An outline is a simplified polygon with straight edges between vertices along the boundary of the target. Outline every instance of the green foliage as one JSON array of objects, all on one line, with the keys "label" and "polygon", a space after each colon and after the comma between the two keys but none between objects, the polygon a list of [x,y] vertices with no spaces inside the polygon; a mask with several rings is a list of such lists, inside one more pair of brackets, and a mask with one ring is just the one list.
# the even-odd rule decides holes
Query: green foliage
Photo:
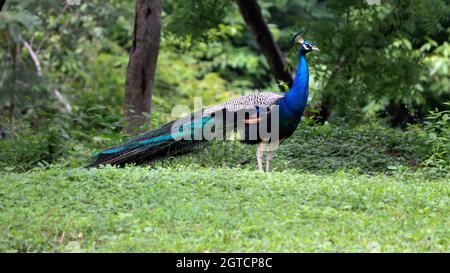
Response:
[{"label": "green foliage", "polygon": [[203,168],[196,166],[152,169],[133,167],[118,169],[111,167],[93,170],[79,169],[67,169],[56,166],[49,169],[20,174],[1,174],[0,193],[2,197],[0,220],[0,251],[5,252],[254,252],[449,252],[448,205],[448,180],[440,179],[425,181],[420,175],[404,176],[369,176],[340,172],[322,175],[286,171],[267,174],[254,171],[229,168]]},{"label": "green foliage", "polygon": [[424,140],[419,138],[410,132],[403,132],[374,124],[366,126],[356,127],[346,125],[340,126],[332,126],[328,125],[308,127],[304,126],[298,130],[294,138],[288,140],[285,147],[281,147],[280,157],[285,159],[284,164],[278,168],[287,167],[312,171],[320,170],[322,172],[345,169],[350,170],[350,169],[365,173],[370,173],[377,172],[388,173],[393,170],[400,167],[415,168],[423,159],[427,154],[424,145]]},{"label": "green foliage", "polygon": [[[124,5],[119,1],[113,1],[108,5],[101,5],[97,0],[77,6],[62,5],[60,1],[47,0],[37,4],[33,1],[8,1],[4,12],[1,12],[0,39],[7,41],[0,46],[0,69],[5,72],[0,77],[0,110],[12,119],[19,118],[24,111],[44,109],[46,113],[50,105],[56,110],[61,107],[80,108],[89,108],[96,104],[114,105],[117,112],[121,111],[121,103],[123,95],[124,72],[127,62],[127,53],[123,47],[129,44],[128,36],[131,32],[131,20],[124,22],[125,15],[131,17],[132,5]],[[35,62],[31,57],[34,52],[40,64],[40,76]],[[32,52],[24,46],[29,43]],[[22,22],[21,17],[27,18],[27,22]]]},{"label": "green foliage", "polygon": [[[450,90],[450,79],[449,75],[450,71],[450,42],[445,42],[440,45],[435,41],[429,40],[420,49],[420,51],[427,55],[423,60],[426,68],[425,72],[420,78],[420,83],[416,86],[417,92],[425,93],[429,100],[437,102],[440,102],[440,98],[450,96],[448,90]],[[422,101],[422,103],[427,103],[427,101]],[[435,106],[442,107],[439,104]],[[450,33],[450,27],[448,31]]]},{"label": "green foliage", "polygon": [[[308,120],[299,127],[291,138],[282,143],[275,154],[275,158],[271,164],[271,168],[276,171],[280,171],[289,169],[315,173],[329,173],[343,170],[368,174],[380,173],[391,174],[400,169],[406,169],[412,171],[416,171],[421,168],[421,164],[430,156],[431,143],[427,144],[427,136],[420,130],[420,135],[414,130],[403,132],[401,130],[388,128],[384,126],[374,124],[365,126],[333,125],[314,125]],[[232,142],[228,143],[215,142],[194,154],[157,163],[156,166],[198,165],[205,167],[236,167],[255,170],[255,147]]]},{"label": "green foliage", "polygon": [[70,148],[67,142],[70,137],[68,134],[66,121],[54,119],[40,125],[39,133],[33,132],[32,128],[22,128],[21,133],[14,135],[11,139],[0,141],[0,169],[12,171],[26,171],[38,167],[43,167],[56,162],[59,162],[62,157],[66,155]]},{"label": "green foliage", "polygon": [[[450,110],[440,111],[431,111],[425,122],[425,132],[428,138],[427,142],[431,147],[432,151],[431,156],[424,162],[428,166],[433,166],[445,171],[450,172]],[[450,102],[447,102],[446,105],[450,107]]]},{"label": "green foliage", "polygon": [[[226,14],[227,8],[231,5],[232,1],[228,0],[217,1],[213,0],[170,0],[164,2],[164,9],[166,13],[165,19],[167,24],[167,30],[175,33],[184,37],[189,36],[195,38],[207,38],[207,32],[221,23]],[[199,18],[203,18],[200,21]]]},{"label": "green foliage", "polygon": [[[386,111],[400,105],[406,106],[411,117],[419,122],[430,109],[442,109],[442,102],[448,99],[448,43],[441,39],[448,36],[445,25],[449,7],[444,1],[385,1],[379,6],[370,6],[358,1],[283,1],[259,1],[264,15],[275,38],[289,58],[290,68],[296,67],[297,50],[289,50],[289,40],[293,32],[304,28],[307,39],[317,42],[322,53],[311,57],[311,92],[314,105],[325,105],[332,110],[331,122],[339,116],[345,116],[357,120],[398,114]],[[77,6],[69,6],[50,0],[37,4],[32,1],[9,1],[1,14],[0,39],[5,42],[0,47],[0,69],[5,72],[0,75],[0,112],[13,123],[26,110],[38,110],[49,101],[57,109],[68,105],[81,114],[98,105],[108,106],[109,116],[122,113],[123,88],[133,25],[134,2],[113,1],[105,7],[97,0]],[[201,96],[206,105],[221,102],[226,98],[273,85],[268,66],[233,1],[174,1],[165,1],[163,14],[164,32],[158,64],[152,121],[154,126],[171,120],[169,113],[174,105],[181,104],[192,107],[193,97]],[[23,43],[28,42],[39,58],[42,68],[42,76],[38,75],[30,54]],[[55,97],[55,90],[62,94],[62,99]],[[16,60],[14,69],[12,60]],[[176,102],[172,97],[180,98]]]},{"label": "green foliage", "polygon": [[[321,50],[320,54],[310,57],[311,71],[314,77],[312,88],[314,99],[331,114],[330,122],[339,117],[350,117],[354,120],[362,120],[376,116],[392,118],[403,114],[391,109],[408,108],[405,120],[415,120],[423,118],[426,113],[436,107],[442,107],[441,103],[448,99],[448,71],[439,78],[429,74],[435,65],[444,66],[448,58],[444,59],[448,34],[448,17],[450,6],[447,1],[384,1],[378,6],[371,6],[361,1],[281,1],[264,1],[270,23],[275,22],[275,33],[282,33],[280,44],[285,45],[291,33],[304,28],[307,39],[314,41]],[[442,47],[440,51],[432,52],[420,50],[431,38],[435,40],[432,47]],[[296,60],[296,51],[289,55],[294,67]]]},{"label": "green foliage", "polygon": [[[0,38],[5,41],[0,48],[2,73],[0,77],[2,122],[11,143],[35,130],[35,124],[51,124],[54,119],[64,120],[63,125],[72,141],[100,146],[105,143],[97,140],[108,134],[116,136],[123,126],[122,111],[123,89],[133,24],[133,4],[114,0],[107,7],[94,0],[76,7],[65,6],[51,0],[39,5],[29,1],[8,1],[8,7],[1,14]],[[331,119],[336,123],[338,115],[345,115],[347,119],[359,120],[384,115],[387,107],[393,104],[404,104],[412,114],[417,114],[418,119],[432,107],[442,109],[442,98],[448,97],[449,43],[426,38],[442,30],[443,11],[447,10],[447,4],[436,1],[436,9],[419,1],[411,1],[406,4],[399,1],[385,1],[382,6],[373,7],[352,1],[332,1],[325,4],[314,1],[259,1],[275,38],[287,53],[291,67],[296,66],[297,50],[287,50],[291,32],[306,28],[306,37],[318,43],[322,54],[310,57],[312,106],[328,101],[335,112]],[[168,30],[163,33],[153,100],[152,125],[156,127],[175,118],[170,114],[175,105],[184,105],[193,110],[193,97],[202,97],[203,106],[212,105],[252,90],[272,85],[266,60],[261,54],[232,1],[196,1],[195,5],[190,5],[191,1],[168,1],[164,6],[164,23]],[[414,139],[410,131],[404,134],[383,128],[361,128],[354,130],[340,126],[304,126],[285,146],[287,155],[276,168],[300,168],[306,170],[348,169],[359,168],[362,172],[386,170],[390,166],[416,166],[430,155],[419,148],[423,137],[407,146],[401,138]],[[214,149],[235,149],[239,151],[231,162],[252,162],[253,152],[248,146],[216,144],[199,158],[210,158],[206,160],[191,159],[206,166],[214,153]],[[28,41],[39,57],[42,68],[42,76],[37,75],[36,67],[22,42]],[[393,26],[396,30],[380,42],[380,34]],[[23,73],[13,73],[12,56],[16,58],[16,67]],[[194,30],[207,34],[201,39],[196,39]],[[29,160],[24,160],[24,169],[30,169]],[[432,132],[432,124],[427,124],[427,130]],[[328,154],[329,147],[333,147],[334,154]],[[17,55],[10,55],[10,51],[15,48]],[[430,18],[430,12],[436,13],[436,17]]]}]

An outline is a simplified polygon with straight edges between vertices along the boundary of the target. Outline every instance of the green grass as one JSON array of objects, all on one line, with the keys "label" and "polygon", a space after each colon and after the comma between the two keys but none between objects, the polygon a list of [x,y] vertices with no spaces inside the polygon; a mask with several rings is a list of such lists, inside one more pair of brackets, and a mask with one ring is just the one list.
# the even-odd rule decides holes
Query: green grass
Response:
[{"label": "green grass", "polygon": [[[39,145],[39,141],[27,142],[26,138],[16,141],[3,142],[0,157],[0,252],[18,252],[130,252],[251,252],[450,252],[449,167],[437,170],[420,164],[429,156],[430,147],[413,131],[404,132],[375,125],[354,127],[341,125],[303,126],[279,148],[273,161],[273,172],[268,174],[255,171],[255,147],[236,144],[215,143],[191,155],[167,160],[145,167],[82,169],[93,153],[104,147],[115,144],[118,135],[70,140],[59,146]],[[41,159],[53,158],[53,164],[48,166]]]},{"label": "green grass", "polygon": [[0,186],[1,205],[0,224],[0,251],[90,251],[100,252],[121,251],[151,252],[180,251],[211,252],[234,251],[316,252],[320,251],[357,252],[379,251],[390,252],[449,251],[449,194],[448,181],[444,179],[424,180],[421,175],[393,176],[377,175],[373,176],[344,172],[322,175],[288,171],[265,174],[254,171],[225,168],[158,168],[154,169],[134,167],[122,169],[108,167],[96,170],[54,168],[19,174],[4,174]]}]

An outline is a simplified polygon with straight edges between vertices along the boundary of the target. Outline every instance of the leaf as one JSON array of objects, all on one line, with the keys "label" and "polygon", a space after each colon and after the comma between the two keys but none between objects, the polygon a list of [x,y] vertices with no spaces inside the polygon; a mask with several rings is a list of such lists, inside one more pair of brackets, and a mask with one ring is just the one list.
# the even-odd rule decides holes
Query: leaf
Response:
[{"label": "leaf", "polygon": [[430,134],[429,132],[429,139],[433,141],[435,141],[437,139],[437,135],[435,133],[431,132]]}]

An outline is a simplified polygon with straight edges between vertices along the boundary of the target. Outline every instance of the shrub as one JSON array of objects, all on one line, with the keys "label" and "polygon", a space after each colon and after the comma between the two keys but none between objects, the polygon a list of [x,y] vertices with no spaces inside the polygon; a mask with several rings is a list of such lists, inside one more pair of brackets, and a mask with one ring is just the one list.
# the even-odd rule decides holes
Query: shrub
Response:
[{"label": "shrub", "polygon": [[[431,146],[431,153],[429,157],[424,163],[427,166],[434,167],[445,170],[449,170],[450,164],[450,110],[445,110],[441,111],[435,110],[436,111],[431,111],[429,115],[426,119],[424,128],[427,139],[427,143]],[[450,106],[450,101],[444,104]]]},{"label": "shrub", "polygon": [[15,134],[10,140],[0,141],[0,168],[5,168],[12,171],[23,171],[31,169],[37,166],[45,166],[55,162],[59,158],[66,153],[68,148],[66,143],[69,138],[66,128],[59,123],[52,120],[42,126],[41,130],[37,132],[30,129],[25,129],[20,132]]}]

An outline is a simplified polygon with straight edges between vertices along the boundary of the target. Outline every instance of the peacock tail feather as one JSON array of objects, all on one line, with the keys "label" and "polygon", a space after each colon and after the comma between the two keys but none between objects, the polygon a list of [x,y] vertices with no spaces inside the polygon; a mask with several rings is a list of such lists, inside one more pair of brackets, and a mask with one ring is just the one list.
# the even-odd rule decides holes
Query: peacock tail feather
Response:
[{"label": "peacock tail feather", "polygon": [[[229,140],[230,136],[241,128],[239,125],[251,124],[251,119],[244,115],[237,115],[242,111],[249,112],[267,108],[284,96],[275,93],[265,92],[251,94],[230,100],[218,105],[204,109],[199,113],[193,113],[186,117],[172,121],[164,125],[157,129],[146,132],[132,139],[121,145],[108,149],[97,154],[94,162],[87,167],[94,167],[107,164],[123,166],[128,163],[133,163],[140,164],[157,160],[163,158],[180,155],[189,152],[194,148],[207,142],[213,139]],[[203,130],[208,126],[213,127],[211,132]],[[230,120],[224,119],[228,115],[233,115],[234,118]],[[238,121],[238,116],[243,117]],[[246,123],[243,119],[250,121]],[[218,121],[218,116],[222,117]]]}]

